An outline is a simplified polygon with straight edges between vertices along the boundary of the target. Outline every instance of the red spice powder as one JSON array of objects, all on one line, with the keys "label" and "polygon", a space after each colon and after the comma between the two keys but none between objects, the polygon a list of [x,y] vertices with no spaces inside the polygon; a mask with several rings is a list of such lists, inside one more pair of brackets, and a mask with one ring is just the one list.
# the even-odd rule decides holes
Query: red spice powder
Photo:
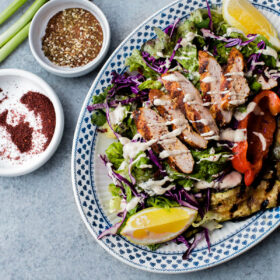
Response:
[{"label": "red spice powder", "polygon": [[24,153],[30,151],[32,147],[32,138],[33,128],[30,127],[28,122],[20,121],[18,125],[14,126],[7,124],[6,119],[7,121],[8,110],[5,110],[4,112],[0,114],[0,126],[4,126],[6,128],[8,133],[10,133],[12,141],[17,147],[21,153]]},{"label": "red spice powder", "polygon": [[40,115],[42,122],[42,133],[46,136],[47,140],[47,141],[44,146],[44,150],[47,148],[52,139],[54,132],[56,123],[56,119],[54,107],[52,103],[49,98],[44,95],[37,92],[35,92],[29,91],[21,97],[20,102],[26,105],[27,107],[30,111],[34,111],[35,115]]}]

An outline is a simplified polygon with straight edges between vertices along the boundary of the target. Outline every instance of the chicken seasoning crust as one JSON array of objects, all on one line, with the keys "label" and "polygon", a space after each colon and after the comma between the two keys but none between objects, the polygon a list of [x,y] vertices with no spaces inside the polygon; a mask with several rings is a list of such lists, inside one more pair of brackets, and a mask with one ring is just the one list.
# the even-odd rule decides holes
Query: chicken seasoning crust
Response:
[{"label": "chicken seasoning crust", "polygon": [[[166,242],[184,243],[188,247],[182,258],[186,259],[199,241],[205,238],[210,248],[209,232],[221,228],[222,222],[244,218],[264,209],[275,207],[280,204],[280,125],[278,118],[280,111],[280,99],[278,95],[280,91],[280,63],[278,50],[263,36],[258,34],[244,34],[241,30],[231,27],[224,19],[219,10],[215,8],[195,11],[188,19],[176,22],[165,29],[153,28],[158,37],[148,41],[138,50],[134,50],[131,56],[126,59],[127,71],[121,74],[113,72],[111,84],[102,94],[93,97],[93,104],[87,107],[92,114],[92,123],[100,127],[107,136],[118,140],[107,148],[106,155],[100,155],[113,181],[109,186],[112,197],[109,206],[110,212],[122,217],[121,221],[103,232],[98,238],[111,234],[121,234],[134,243],[148,246],[154,250]],[[165,215],[158,217],[162,208],[167,209]],[[191,211],[186,214],[186,209]]]},{"label": "chicken seasoning crust", "polygon": [[58,13],[51,18],[48,23],[44,37],[42,39],[42,49],[46,57],[52,62],[60,66],[71,67],[79,67],[87,64],[97,57],[102,47],[103,39],[103,33],[101,25],[94,15],[88,11],[80,8],[69,8],[71,9],[66,9]]}]

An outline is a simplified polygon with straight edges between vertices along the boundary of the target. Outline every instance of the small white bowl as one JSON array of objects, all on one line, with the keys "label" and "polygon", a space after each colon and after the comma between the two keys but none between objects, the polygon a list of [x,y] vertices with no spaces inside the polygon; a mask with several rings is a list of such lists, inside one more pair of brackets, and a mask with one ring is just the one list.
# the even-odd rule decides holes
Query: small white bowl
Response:
[{"label": "small white bowl", "polygon": [[[36,14],[32,21],[29,33],[29,43],[31,51],[33,55],[39,64],[46,70],[53,74],[64,77],[78,77],[86,74],[90,72],[96,68],[101,62],[105,57],[108,51],[110,42],[110,29],[109,24],[105,16],[101,10],[95,5],[91,2],[87,0],[52,0],[42,6]],[[49,21],[55,14],[69,8],[82,8],[92,13],[97,19],[99,21],[103,31],[103,44],[101,49],[97,57],[92,61],[84,66],[72,68],[59,66],[51,62],[44,54],[42,50],[42,39],[45,34],[46,27]]]},{"label": "small white bowl", "polygon": [[[51,141],[45,151],[33,157],[27,161],[21,164],[9,163],[5,160],[0,158],[0,176],[6,176],[8,177],[24,175],[34,171],[40,167],[47,162],[56,150],[61,140],[63,132],[64,126],[64,116],[62,107],[59,99],[56,94],[50,86],[43,80],[37,76],[29,72],[21,70],[15,69],[0,69],[0,84],[2,89],[4,93],[7,92],[7,96],[14,94],[16,92],[15,94],[20,95],[29,91],[35,91],[45,95],[50,99],[53,104],[55,112],[56,117],[56,121],[55,130]],[[3,107],[5,104],[3,101]],[[1,109],[1,103],[0,106]]]}]

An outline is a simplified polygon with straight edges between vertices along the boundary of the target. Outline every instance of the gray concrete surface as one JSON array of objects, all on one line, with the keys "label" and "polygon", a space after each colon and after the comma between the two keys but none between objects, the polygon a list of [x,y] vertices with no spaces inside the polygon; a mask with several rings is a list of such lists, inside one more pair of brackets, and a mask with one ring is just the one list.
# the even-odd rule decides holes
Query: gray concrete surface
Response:
[{"label": "gray concrete surface", "polygon": [[[84,99],[99,69],[82,78],[68,79],[56,77],[43,70],[36,62],[32,56],[27,41],[3,63],[0,68],[17,68],[30,71],[38,75],[48,82],[56,91],[63,105],[66,120],[64,135],[60,146],[56,153],[47,164],[32,174],[16,178],[0,178],[0,280],[43,279],[88,279],[97,280],[104,279],[108,280],[179,279],[197,279],[222,280],[244,279],[248,280],[263,279],[280,279],[280,244],[279,229],[250,251],[227,263],[201,272],[179,275],[160,275],[143,272],[130,267],[113,258],[96,243],[86,228],[81,219],[74,201],[72,190],[70,168],[72,140],[78,115]],[[112,42],[109,54],[113,51],[124,38],[139,24],[146,18],[172,0],[95,0],[94,2],[104,11],[110,23],[112,31]],[[0,28],[0,33],[15,20],[16,16]],[[11,1],[5,0],[0,0],[0,11]],[[16,14],[21,15],[22,11]]]}]

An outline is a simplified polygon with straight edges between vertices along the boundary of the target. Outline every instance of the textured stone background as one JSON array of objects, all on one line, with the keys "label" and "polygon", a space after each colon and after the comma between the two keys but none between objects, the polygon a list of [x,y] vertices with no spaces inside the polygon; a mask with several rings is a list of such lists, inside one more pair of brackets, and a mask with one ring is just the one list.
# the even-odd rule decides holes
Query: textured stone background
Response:
[{"label": "textured stone background", "polygon": [[[84,99],[99,69],[83,78],[67,79],[56,77],[42,69],[36,62],[32,56],[27,41],[0,66],[0,68],[18,68],[30,71],[38,75],[48,82],[56,91],[63,105],[66,120],[64,135],[60,146],[57,152],[47,164],[32,174],[16,178],[0,178],[0,280],[13,279],[17,280],[26,279],[60,279],[98,279],[114,280],[166,279],[244,279],[248,280],[263,279],[279,279],[280,269],[280,239],[278,235],[280,230],[277,230],[257,246],[241,256],[227,263],[205,271],[184,275],[159,275],[143,272],[130,267],[113,258],[97,244],[87,230],[80,217],[74,201],[71,182],[70,165],[73,134],[80,109]],[[171,0],[95,0],[94,2],[103,10],[109,21],[112,32],[112,42],[109,55],[126,36],[146,18],[165,5],[172,2]],[[15,20],[16,16],[0,28],[0,33]],[[0,11],[11,1],[1,0],[0,5]]]}]

